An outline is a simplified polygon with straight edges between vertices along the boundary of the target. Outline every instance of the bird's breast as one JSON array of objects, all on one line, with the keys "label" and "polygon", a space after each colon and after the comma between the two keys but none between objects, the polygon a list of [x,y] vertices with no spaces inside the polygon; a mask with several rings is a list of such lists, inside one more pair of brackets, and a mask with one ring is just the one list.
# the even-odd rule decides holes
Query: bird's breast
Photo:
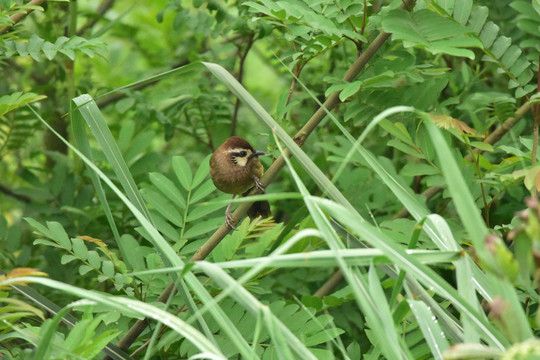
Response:
[{"label": "bird's breast", "polygon": [[254,186],[254,176],[260,178],[263,173],[263,167],[259,160],[255,158],[251,160],[244,166],[233,164],[228,157],[212,156],[210,160],[210,174],[214,184],[218,189],[224,192],[234,194],[242,194]]}]

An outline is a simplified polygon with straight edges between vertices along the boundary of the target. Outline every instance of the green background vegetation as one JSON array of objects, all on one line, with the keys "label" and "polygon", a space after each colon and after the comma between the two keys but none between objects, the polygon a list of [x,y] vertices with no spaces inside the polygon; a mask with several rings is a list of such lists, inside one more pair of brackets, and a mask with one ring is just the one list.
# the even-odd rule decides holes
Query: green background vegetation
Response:
[{"label": "green background vegetation", "polygon": [[[538,0],[475,1],[471,0],[197,1],[30,1],[0,0],[0,285],[0,354],[6,359],[179,359],[197,355],[201,358],[288,359],[540,359],[538,296],[540,235],[538,128],[540,117],[538,94],[540,7]],[[250,201],[236,201],[238,229],[232,232],[224,225],[224,210],[230,196],[216,190],[208,175],[209,155],[230,135],[239,135],[270,155],[261,159],[267,171],[263,178],[274,217],[251,220],[244,218]]]}]

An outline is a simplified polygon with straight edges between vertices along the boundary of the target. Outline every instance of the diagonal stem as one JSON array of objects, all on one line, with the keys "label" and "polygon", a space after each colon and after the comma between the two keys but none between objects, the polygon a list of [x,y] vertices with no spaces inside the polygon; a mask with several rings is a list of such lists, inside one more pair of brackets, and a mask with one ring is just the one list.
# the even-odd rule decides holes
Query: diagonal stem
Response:
[{"label": "diagonal stem", "polygon": [[[13,26],[23,19],[32,12],[35,10],[31,9],[28,9],[23,12],[14,14],[10,16],[10,20],[14,23],[12,25],[6,26],[2,28],[0,28],[0,34],[3,34],[10,30]],[[47,0],[32,0],[26,5],[33,6],[40,6]]]}]

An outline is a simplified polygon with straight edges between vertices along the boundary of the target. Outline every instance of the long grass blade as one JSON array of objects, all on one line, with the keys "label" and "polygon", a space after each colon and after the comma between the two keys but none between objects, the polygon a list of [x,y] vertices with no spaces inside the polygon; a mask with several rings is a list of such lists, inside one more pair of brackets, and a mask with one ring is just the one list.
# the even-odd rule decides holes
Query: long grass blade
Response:
[{"label": "long grass blade", "polygon": [[446,281],[441,276],[425,265],[421,264],[416,260],[406,254],[405,251],[390,238],[365,222],[360,222],[358,218],[352,213],[340,205],[325,199],[313,198],[313,200],[332,215],[339,222],[348,227],[358,235],[365,239],[373,246],[381,250],[398,266],[411,274],[427,287],[435,291],[441,296],[447,299],[465,316],[470,318],[484,339],[490,344],[499,348],[504,349],[508,344],[508,340],[488,322],[486,321],[484,316],[478,312],[476,308],[460,296],[458,292]]},{"label": "long grass blade", "polygon": [[408,300],[411,309],[419,323],[421,330],[435,360],[443,360],[443,352],[450,347],[449,346],[448,342],[444,336],[440,326],[439,325],[436,318],[428,307],[423,302],[416,300]]},{"label": "long grass blade", "polygon": [[[450,148],[442,136],[441,132],[429,118],[427,114],[422,114],[424,122],[435,148],[445,180],[460,218],[474,245],[480,259],[489,259],[492,255],[488,253],[484,244],[485,237],[489,232],[474,201],[474,199],[466,183]],[[518,298],[514,288],[509,284],[507,280],[497,279],[490,282],[497,292],[513,309],[513,328],[520,331],[521,336],[520,340],[524,340],[533,336],[527,317],[524,312]]]},{"label": "long grass blade", "polygon": [[8,285],[12,283],[23,282],[37,283],[78,297],[94,301],[95,302],[115,309],[126,316],[137,317],[144,316],[166,324],[169,328],[183,336],[201,350],[221,359],[225,359],[225,357],[218,348],[201,333],[189,324],[182,320],[178,317],[163,310],[158,307],[136,300],[116,296],[112,296],[102,293],[88,290],[80,288],[51,279],[40,277],[20,277],[16,278],[7,279],[1,282],[2,285]]},{"label": "long grass blade", "polygon": [[[125,204],[147,232],[163,260],[167,265],[175,267],[183,267],[184,263],[155,227],[149,222],[142,212],[133,204],[129,200],[104,173],[80,152],[55,131],[31,106],[30,108],[39,120],[63,142],[93,170],[99,176],[102,181],[106,183]],[[242,354],[248,358],[252,357],[252,350],[242,336],[240,332],[218,306],[211,306],[209,309],[212,315],[220,325],[222,329],[236,346]],[[193,313],[191,320],[197,320],[208,338],[213,340],[213,335],[206,324],[203,318],[199,315],[194,302],[185,284],[179,283],[179,291],[183,296],[184,300]],[[200,299],[204,303],[213,303],[213,298],[206,290],[192,272],[189,271],[184,274],[183,279]],[[172,277],[176,280],[179,279],[177,273],[171,273]]]},{"label": "long grass blade", "polygon": [[99,144],[101,149],[108,160],[111,166],[123,188],[125,193],[128,198],[146,218],[150,221],[150,215],[141,195],[117,144],[100,111],[92,97],[87,94],[84,94],[72,100],[76,106],[75,110],[86,122]]},{"label": "long grass blade", "polygon": [[270,324],[279,335],[273,339],[277,341],[283,340],[288,345],[282,350],[288,353],[291,351],[295,353],[302,359],[316,359],[300,340],[262,303],[223,270],[214,264],[204,261],[200,261],[197,265],[223,289],[233,289],[228,294],[233,298],[255,317],[259,317],[259,312],[263,309],[267,309],[264,318],[267,325]]},{"label": "long grass blade", "polygon": [[[386,345],[380,348],[381,352],[389,359],[412,359],[408,349],[401,349],[397,333],[393,327],[388,326],[388,324],[393,324],[392,317],[388,306],[379,307],[377,302],[371,294],[369,282],[357,267],[352,267],[348,266],[340,255],[340,250],[344,248],[344,244],[340,240],[338,235],[316,202],[312,201],[313,197],[309,193],[307,189],[294,169],[288,157],[284,157],[293,178],[300,192],[303,196],[307,207],[312,217],[335,256],[339,266],[352,290],[357,304],[365,316],[368,324],[377,339],[377,343]],[[283,154],[283,150],[278,140],[277,144]],[[354,211],[347,210],[349,213]],[[356,219],[360,218],[358,214]]]}]

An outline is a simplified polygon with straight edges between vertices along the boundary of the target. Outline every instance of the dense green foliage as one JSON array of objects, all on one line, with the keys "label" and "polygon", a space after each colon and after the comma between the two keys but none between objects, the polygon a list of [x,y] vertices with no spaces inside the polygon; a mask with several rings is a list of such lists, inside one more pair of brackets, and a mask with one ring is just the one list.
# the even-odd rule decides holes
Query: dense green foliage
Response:
[{"label": "dense green foliage", "polygon": [[[75,359],[110,358],[178,359],[198,355],[202,358],[297,359],[536,359],[540,357],[538,293],[540,274],[540,171],[538,150],[540,1],[515,0],[379,0],[197,1],[163,0],[140,3],[121,1],[45,1],[0,0],[0,199],[0,357],[10,359]],[[222,225],[229,195],[218,192],[209,177],[209,155],[230,135],[238,135],[271,155],[263,158],[272,218],[242,219],[235,232]],[[244,217],[248,203],[237,200],[236,216]],[[130,328],[141,332],[129,339]]]}]

